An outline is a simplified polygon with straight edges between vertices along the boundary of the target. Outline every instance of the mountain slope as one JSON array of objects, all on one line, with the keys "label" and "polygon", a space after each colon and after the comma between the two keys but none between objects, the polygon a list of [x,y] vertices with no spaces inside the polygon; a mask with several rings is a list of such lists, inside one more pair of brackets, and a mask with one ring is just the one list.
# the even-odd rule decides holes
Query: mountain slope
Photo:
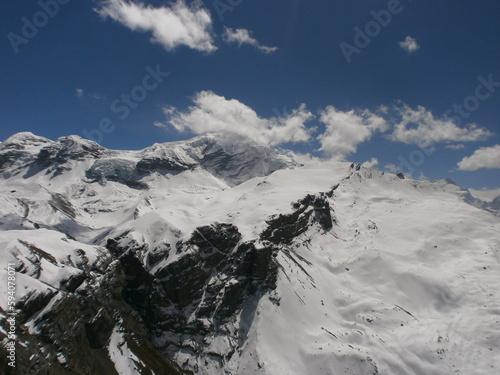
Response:
[{"label": "mountain slope", "polygon": [[[494,214],[473,206],[470,194],[449,181],[416,181],[346,163],[326,162],[301,166],[284,156],[241,137],[218,134],[201,136],[189,141],[155,145],[141,151],[113,151],[72,135],[54,141],[21,132],[0,144],[0,236],[3,263],[15,262],[18,277],[18,307],[25,374],[43,374],[48,365],[61,371],[171,374],[186,371],[198,374],[354,374],[495,374],[500,365],[499,344],[500,222]],[[41,365],[40,350],[48,353],[45,368]],[[87,360],[93,355],[100,359],[92,364]],[[6,294],[2,294],[1,307],[6,306]],[[85,354],[75,358],[76,348]]]}]

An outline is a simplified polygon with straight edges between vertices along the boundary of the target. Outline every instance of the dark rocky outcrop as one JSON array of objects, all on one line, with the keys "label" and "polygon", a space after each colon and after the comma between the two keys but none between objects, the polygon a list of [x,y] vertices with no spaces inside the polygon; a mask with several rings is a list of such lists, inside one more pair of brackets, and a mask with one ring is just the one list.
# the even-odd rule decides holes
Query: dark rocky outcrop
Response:
[{"label": "dark rocky outcrop", "polygon": [[146,157],[137,162],[137,170],[140,175],[149,174],[155,171],[164,172],[180,172],[191,169],[195,165],[187,164],[178,159],[174,157],[167,158],[151,157]]},{"label": "dark rocky outcrop", "polygon": [[267,222],[268,226],[261,234],[261,240],[270,242],[276,245],[282,244],[287,245],[291,244],[294,239],[308,230],[312,222],[317,222],[323,230],[328,231],[333,227],[334,221],[331,214],[332,210],[327,199],[328,196],[333,194],[334,189],[332,189],[331,194],[325,194],[321,193],[317,195],[308,195],[292,205],[294,211],[290,214],[281,214],[272,218]]},{"label": "dark rocky outcrop", "polygon": [[128,160],[116,158],[117,159],[112,159],[98,160],[86,171],[85,176],[87,179],[93,182],[97,182],[103,185],[108,181],[112,181],[120,183],[134,189],[145,189],[149,186],[141,180],[143,171],[141,172],[138,171],[138,163]]},{"label": "dark rocky outcrop", "polygon": [[[40,147],[44,145],[51,143],[51,141],[45,138],[37,136],[28,132],[22,132],[13,135],[0,144],[0,171],[3,171],[13,167],[16,165],[21,168],[34,162],[35,156],[27,149],[31,146]],[[14,167],[8,175],[17,173]]]},{"label": "dark rocky outcrop", "polygon": [[87,157],[98,158],[102,155],[105,149],[96,143],[76,136],[60,137],[57,141],[41,149],[37,157],[37,163],[42,166],[56,164],[62,164],[66,163],[70,160],[82,160]]},{"label": "dark rocky outcrop", "polygon": [[[119,329],[127,346],[141,362],[136,364],[142,374],[161,374],[168,375],[185,374],[162,354],[150,341],[143,320],[122,298],[126,277],[119,262],[109,254],[102,252],[98,262],[90,266],[84,262],[81,263],[81,272],[63,281],[60,290],[50,288],[31,293],[16,303],[17,313],[18,340],[15,369],[2,362],[0,372],[8,374],[38,375],[81,374],[117,374],[107,348],[112,332]],[[7,326],[5,312],[0,310],[0,325]],[[35,332],[29,331],[24,323],[29,321]],[[6,358],[5,348],[1,347],[0,356]],[[20,264],[19,273],[27,272]],[[34,256],[41,257],[44,253],[36,252]],[[4,338],[4,334],[0,334],[0,339]],[[45,308],[50,304],[50,309]]]},{"label": "dark rocky outcrop", "polygon": [[123,293],[124,299],[140,314],[156,343],[166,355],[171,356],[180,351],[191,352],[194,358],[203,351],[209,336],[215,333],[230,335],[235,340],[240,339],[244,332],[228,333],[226,325],[231,325],[248,300],[254,298],[259,299],[265,292],[275,289],[277,278],[277,265],[273,257],[278,249],[271,247],[259,248],[252,242],[241,242],[241,235],[235,226],[228,224],[216,224],[198,228],[187,242],[178,244],[177,250],[180,254],[177,260],[151,271],[141,260],[147,250],[142,246],[121,248],[118,240],[109,240],[107,247],[119,258],[125,273],[126,284]]}]

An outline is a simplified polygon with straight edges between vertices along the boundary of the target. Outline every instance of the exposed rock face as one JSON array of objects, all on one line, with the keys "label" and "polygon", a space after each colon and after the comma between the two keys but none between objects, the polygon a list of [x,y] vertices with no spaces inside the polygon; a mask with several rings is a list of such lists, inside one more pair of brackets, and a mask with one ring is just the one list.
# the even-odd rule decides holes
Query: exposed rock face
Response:
[{"label": "exposed rock face", "polygon": [[[124,248],[121,241],[127,234],[117,238],[108,240],[107,247],[121,262],[125,275],[124,299],[143,319],[155,343],[167,357],[180,361],[184,367],[197,373],[206,363],[215,362],[219,367],[238,354],[238,349],[246,339],[247,324],[240,319],[254,315],[255,302],[276,288],[279,265],[275,258],[281,249],[291,258],[289,245],[314,225],[320,230],[329,231],[333,226],[332,212],[325,193],[316,195],[309,195],[292,205],[295,212],[269,220],[267,229],[262,233],[261,242],[250,241],[244,242],[238,228],[231,224],[218,223],[197,228],[187,242],[178,242],[174,250],[167,245],[150,251],[147,246],[129,242]],[[213,347],[214,336],[225,343]],[[172,257],[176,260],[164,262]],[[328,195],[333,196],[333,189]]]},{"label": "exposed rock face", "polygon": [[148,185],[140,181],[142,177],[143,169],[143,165],[140,165],[142,161],[138,162],[124,159],[114,158],[109,158],[111,159],[97,160],[86,172],[86,178],[94,182],[97,182],[104,186],[108,181],[112,181],[121,183],[135,189],[146,189]]},{"label": "exposed rock face", "polygon": [[187,164],[183,162],[174,156],[175,157],[170,158],[150,157],[146,157],[140,160],[137,164],[137,172],[140,174],[148,174],[156,171],[165,173],[166,172],[181,172],[193,168],[196,164]]},{"label": "exposed rock face", "polygon": [[280,214],[268,221],[268,228],[261,234],[261,239],[269,241],[275,244],[290,244],[295,238],[309,229],[311,223],[315,222],[319,223],[322,229],[326,231],[330,230],[333,226],[334,222],[332,218],[330,204],[328,203],[326,194],[321,193],[317,195],[308,195],[303,199],[293,204],[294,212],[291,214]]},{"label": "exposed rock face", "polygon": [[[293,161],[277,153],[271,149],[253,142],[250,143],[246,142],[243,148],[242,143],[245,138],[235,135],[230,138],[215,134],[211,136],[201,136],[191,142],[192,149],[200,148],[203,151],[192,156],[199,161],[200,165],[215,175],[235,185],[245,181],[250,178],[268,175],[280,169],[288,168],[296,165]],[[224,138],[224,142],[219,141]]]},{"label": "exposed rock face", "polygon": [[[238,319],[248,300],[259,297],[276,287],[277,265],[274,258],[277,248],[271,247],[257,248],[253,242],[241,242],[241,235],[235,226],[228,224],[216,224],[198,228],[187,242],[178,244],[176,251],[179,255],[178,259],[161,268],[151,269],[141,261],[146,250],[144,246],[120,248],[118,240],[108,240],[108,249],[119,258],[125,272],[127,281],[123,293],[125,300],[140,314],[159,348],[169,357],[174,357],[181,352],[188,358],[183,365],[197,372],[201,361],[210,358],[218,362],[229,359],[235,352],[244,335],[244,328],[239,326]],[[227,345],[216,351],[210,348],[210,339],[214,334],[227,337]],[[168,256],[170,249],[165,249],[164,256]],[[244,314],[252,314],[248,310]]]},{"label": "exposed rock face", "polygon": [[76,136],[60,137],[56,142],[41,149],[37,158],[37,162],[41,165],[48,165],[56,163],[61,164],[66,163],[71,160],[81,160],[86,157],[99,158],[105,149],[96,143]]},{"label": "exposed rock face", "polygon": [[[17,302],[18,313],[16,319],[18,338],[16,370],[6,364],[1,367],[8,374],[117,374],[116,367],[111,358],[108,348],[113,332],[119,330],[125,346],[138,358],[137,369],[142,369],[141,374],[179,374],[183,373],[154,347],[149,339],[142,319],[122,298],[125,277],[120,263],[109,253],[101,251],[97,262],[89,264],[83,251],[80,251],[81,261],[75,265],[69,256],[67,267],[74,267],[77,272],[62,280],[58,287],[47,286],[45,290],[41,289],[31,292]],[[16,263],[16,269],[19,274],[28,274],[35,278],[41,277],[42,265],[48,262],[55,267],[62,265],[45,250],[25,241],[24,249],[29,251],[30,255],[26,257],[19,257]],[[5,312],[0,310],[2,326],[7,326]],[[0,349],[1,358],[6,358],[5,348]],[[0,338],[4,339],[4,334],[0,334]]]}]

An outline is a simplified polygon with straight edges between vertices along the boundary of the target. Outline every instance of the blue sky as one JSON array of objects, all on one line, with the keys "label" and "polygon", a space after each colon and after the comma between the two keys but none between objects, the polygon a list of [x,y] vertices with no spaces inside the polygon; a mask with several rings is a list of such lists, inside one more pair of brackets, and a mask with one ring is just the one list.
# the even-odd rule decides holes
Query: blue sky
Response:
[{"label": "blue sky", "polygon": [[29,131],[52,139],[71,134],[87,136],[110,148],[139,149],[156,142],[186,139],[205,131],[232,131],[247,135],[262,143],[320,157],[366,162],[385,170],[400,170],[415,177],[450,178],[466,188],[500,188],[500,3],[496,0],[433,0],[315,0],[275,0],[143,1],[26,0],[21,2],[3,2],[1,11],[0,110],[2,121],[0,140],[18,131]]}]

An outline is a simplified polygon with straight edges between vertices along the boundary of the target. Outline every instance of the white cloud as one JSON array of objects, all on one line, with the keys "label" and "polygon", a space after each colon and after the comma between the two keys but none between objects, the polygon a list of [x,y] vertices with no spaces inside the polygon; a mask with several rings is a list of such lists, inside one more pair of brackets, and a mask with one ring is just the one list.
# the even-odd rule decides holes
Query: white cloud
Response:
[{"label": "white cloud", "polygon": [[240,46],[243,44],[248,44],[253,46],[263,52],[268,54],[274,52],[279,48],[275,47],[269,47],[261,45],[255,38],[253,38],[248,30],[242,28],[234,29],[228,28],[226,27],[223,34],[223,38],[225,42],[230,43],[236,43]]},{"label": "white cloud", "polygon": [[421,170],[417,178],[415,179],[419,180],[424,181],[429,181],[429,179]]},{"label": "white cloud", "polygon": [[338,110],[332,106],[328,106],[324,110],[320,111],[320,121],[326,125],[325,132],[317,138],[321,145],[320,150],[337,159],[343,159],[348,155],[355,152],[359,144],[369,140],[376,131],[387,131],[388,125],[384,119],[368,110],[358,111],[353,110],[346,112]]},{"label": "white cloud", "polygon": [[394,173],[399,172],[399,168],[394,164],[388,164],[384,166],[384,169],[390,172]]},{"label": "white cloud", "polygon": [[75,91],[75,96],[79,98],[88,97],[89,97],[96,100],[106,99],[106,96],[101,94],[95,93],[91,93],[84,90],[80,88],[76,88]]},{"label": "white cloud", "polygon": [[461,144],[456,144],[454,145],[446,145],[445,148],[448,149],[455,150],[459,150],[465,148],[465,145]]},{"label": "white cloud", "polygon": [[417,43],[416,39],[409,36],[407,36],[404,41],[400,42],[399,41],[399,46],[407,52],[410,53],[416,52],[420,47],[421,46]]},{"label": "white cloud", "polygon": [[169,52],[179,46],[184,45],[196,50],[206,52],[211,52],[217,49],[213,42],[212,25],[212,19],[210,13],[200,1],[195,1],[189,6],[182,0],[178,0],[170,5],[156,8],[142,3],[130,2],[126,0],[104,0],[96,11],[103,17],[108,17],[122,24],[132,30],[152,33],[152,41],[160,44]]},{"label": "white cloud", "polygon": [[483,168],[489,168],[500,169],[500,145],[496,145],[491,147],[484,147],[477,150],[470,157],[466,157],[461,160],[458,164],[458,169],[464,171],[474,171]]},{"label": "white cloud", "polygon": [[[359,110],[341,111],[330,105],[317,111],[319,121],[325,125],[325,131],[316,137],[321,152],[327,157],[338,160],[344,160],[347,156],[356,152],[359,145],[370,140],[378,132],[382,133],[390,131],[384,136],[392,141],[424,147],[431,146],[435,142],[445,143],[447,148],[457,150],[464,148],[463,144],[448,144],[454,142],[463,142],[482,141],[493,134],[487,130],[471,123],[461,128],[450,120],[435,118],[433,114],[422,106],[413,109],[403,103],[397,106],[387,107],[381,106],[374,113],[367,109]],[[164,124],[156,122],[155,126],[174,129],[180,132],[188,130],[196,134],[219,131],[235,133],[249,137],[262,144],[276,146],[290,142],[294,143],[311,141],[312,134],[318,129],[305,125],[315,117],[303,104],[289,113],[284,107],[283,114],[275,109],[276,117],[262,118],[250,107],[235,99],[227,99],[210,91],[203,91],[194,95],[193,105],[182,111],[172,107],[164,107],[167,120]],[[373,158],[364,164],[368,169],[378,165],[378,160]],[[397,166],[387,165],[383,169],[390,171],[397,171]]]},{"label": "white cloud", "polygon": [[491,189],[483,188],[482,190],[470,189],[468,189],[472,196],[487,202],[492,202],[495,198],[500,197],[500,188],[498,189]]},{"label": "white cloud", "polygon": [[92,97],[92,98],[97,100],[106,99],[106,96],[98,93],[90,93],[89,96]]},{"label": "white cloud", "polygon": [[289,142],[305,142],[310,140],[310,133],[315,129],[308,129],[304,124],[315,117],[302,105],[284,117],[261,118],[253,109],[235,99],[229,100],[210,91],[203,91],[196,94],[193,100],[194,105],[189,107],[187,111],[182,112],[172,107],[165,108],[164,112],[167,117],[167,122],[177,130],[182,131],[189,130],[196,134],[218,131],[231,132],[249,137],[262,144],[273,146]]},{"label": "white cloud", "polygon": [[283,149],[278,148],[278,151],[288,156],[293,160],[298,163],[302,165],[308,166],[313,165],[318,165],[324,163],[325,161],[324,159],[317,157],[308,153],[305,153],[295,152],[291,150]]},{"label": "white cloud", "polygon": [[166,125],[163,123],[158,121],[154,121],[153,124],[156,127],[160,128],[167,129],[167,125]]},{"label": "white cloud", "polygon": [[366,168],[373,168],[377,166],[378,166],[379,162],[377,158],[374,157],[369,160],[363,163],[362,166]]},{"label": "white cloud", "polygon": [[408,144],[415,144],[425,148],[435,142],[463,142],[480,141],[486,139],[493,134],[486,129],[480,128],[475,124],[469,124],[464,128],[459,128],[456,124],[449,120],[435,118],[432,112],[421,106],[414,110],[406,105],[403,105],[396,109],[401,117],[401,121],[395,124],[394,131],[387,137],[392,140]]}]

